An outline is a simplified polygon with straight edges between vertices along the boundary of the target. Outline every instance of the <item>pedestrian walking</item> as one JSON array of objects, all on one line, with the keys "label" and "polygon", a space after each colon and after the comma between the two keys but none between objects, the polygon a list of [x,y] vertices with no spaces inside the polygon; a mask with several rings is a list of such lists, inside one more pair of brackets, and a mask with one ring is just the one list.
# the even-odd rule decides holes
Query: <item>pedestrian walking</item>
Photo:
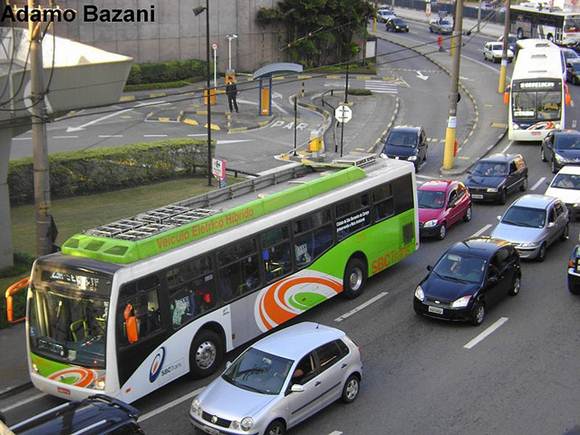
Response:
[{"label": "pedestrian walking", "polygon": [[239,112],[238,108],[237,99],[236,101],[238,91],[237,88],[236,84],[231,80],[226,84],[226,94],[228,98],[228,100],[230,112],[233,112],[233,108],[235,107],[235,112]]}]

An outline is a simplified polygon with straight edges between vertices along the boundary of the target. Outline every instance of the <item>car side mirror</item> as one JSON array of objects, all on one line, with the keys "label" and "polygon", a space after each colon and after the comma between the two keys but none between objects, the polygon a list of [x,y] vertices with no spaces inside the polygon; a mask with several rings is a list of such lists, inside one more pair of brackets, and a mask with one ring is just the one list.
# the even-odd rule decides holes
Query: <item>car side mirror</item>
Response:
[{"label": "car side mirror", "polygon": [[232,364],[232,362],[231,361],[227,361],[225,365],[225,366],[227,370]]},{"label": "car side mirror", "polygon": [[502,216],[499,215],[495,217],[498,219],[496,220],[501,221]]},{"label": "car side mirror", "polygon": [[432,272],[432,266],[431,265],[427,265],[426,269],[430,272],[431,270]]},{"label": "car side mirror", "polygon": [[297,384],[293,384],[291,387],[290,391],[294,393],[299,393],[304,392],[304,386]]}]

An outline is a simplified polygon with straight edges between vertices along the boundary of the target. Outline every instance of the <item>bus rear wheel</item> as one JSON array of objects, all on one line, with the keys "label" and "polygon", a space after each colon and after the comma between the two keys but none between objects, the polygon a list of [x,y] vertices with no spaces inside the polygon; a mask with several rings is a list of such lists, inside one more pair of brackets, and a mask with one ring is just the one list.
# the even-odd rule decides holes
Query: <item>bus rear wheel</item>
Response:
[{"label": "bus rear wheel", "polygon": [[190,364],[190,373],[192,377],[197,379],[208,376],[216,371],[220,366],[223,360],[225,351],[222,337],[217,333],[209,329],[204,329],[198,333],[191,344],[189,360]]},{"label": "bus rear wheel", "polygon": [[345,271],[343,282],[343,292],[344,296],[352,300],[362,294],[367,278],[367,265],[365,261],[357,257],[353,257],[348,261]]}]

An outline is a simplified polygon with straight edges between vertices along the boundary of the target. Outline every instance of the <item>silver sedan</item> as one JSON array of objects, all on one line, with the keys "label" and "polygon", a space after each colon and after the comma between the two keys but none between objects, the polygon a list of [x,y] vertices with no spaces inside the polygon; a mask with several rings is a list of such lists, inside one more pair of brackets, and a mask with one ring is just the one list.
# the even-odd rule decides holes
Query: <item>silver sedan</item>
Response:
[{"label": "silver sedan", "polygon": [[546,255],[547,247],[558,239],[566,240],[569,232],[569,221],[568,210],[559,199],[543,195],[532,194],[523,196],[516,200],[508,209],[503,216],[498,216],[499,223],[492,232],[491,237],[506,240],[514,244],[521,258],[532,259],[543,261]]},{"label": "silver sedan", "polygon": [[189,414],[193,426],[211,435],[226,434],[246,435],[251,434],[280,435],[317,412],[340,399],[346,403],[352,402],[357,398],[362,377],[362,364],[358,347],[341,330],[310,322],[304,322],[284,329],[261,340],[250,347],[228,366],[222,375],[213,381],[192,403]]}]

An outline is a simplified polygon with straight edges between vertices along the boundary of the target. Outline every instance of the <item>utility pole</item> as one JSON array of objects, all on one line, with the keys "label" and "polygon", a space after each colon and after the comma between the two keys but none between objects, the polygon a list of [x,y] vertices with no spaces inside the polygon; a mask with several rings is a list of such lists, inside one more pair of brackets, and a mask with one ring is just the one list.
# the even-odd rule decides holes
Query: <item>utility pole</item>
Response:
[{"label": "utility pole", "polygon": [[[377,30],[377,18],[376,13],[373,18],[373,32],[376,32]],[[378,8],[378,0],[375,0],[374,4],[375,12]]]},{"label": "utility pole", "polygon": [[[346,76],[345,91],[345,95],[344,104],[347,105],[348,103],[349,78],[349,62],[347,62],[346,67]],[[343,149],[344,141],[343,143],[344,135],[344,126],[345,122],[341,122],[341,130],[340,151],[340,157],[343,157]]]},{"label": "utility pole", "polygon": [[481,12],[482,0],[479,0],[479,5],[477,13],[477,33],[480,33],[481,14]]},{"label": "utility pole", "polygon": [[499,79],[498,88],[498,93],[505,93],[507,70],[508,59],[507,55],[510,24],[510,0],[505,0],[505,13],[504,28],[503,39],[502,56]]},{"label": "utility pole", "polygon": [[452,39],[452,44],[455,40],[455,48],[453,56],[453,66],[451,78],[451,83],[449,99],[449,113],[448,122],[446,130],[443,166],[443,169],[448,170],[452,169],[454,164],[454,156],[456,136],[457,118],[458,89],[460,68],[460,61],[462,38],[463,1],[464,0],[456,0],[454,29]]},{"label": "utility pole", "polygon": [[[47,134],[45,121],[46,117],[44,77],[42,48],[43,28],[43,23],[29,20],[28,27],[30,42],[31,97],[33,160],[33,170],[35,205],[36,233],[36,252],[38,257],[52,252],[52,241],[49,237],[50,219],[50,208],[51,204],[50,193],[49,164],[47,146]],[[35,0],[28,0],[28,9],[32,11],[35,7]]]}]

